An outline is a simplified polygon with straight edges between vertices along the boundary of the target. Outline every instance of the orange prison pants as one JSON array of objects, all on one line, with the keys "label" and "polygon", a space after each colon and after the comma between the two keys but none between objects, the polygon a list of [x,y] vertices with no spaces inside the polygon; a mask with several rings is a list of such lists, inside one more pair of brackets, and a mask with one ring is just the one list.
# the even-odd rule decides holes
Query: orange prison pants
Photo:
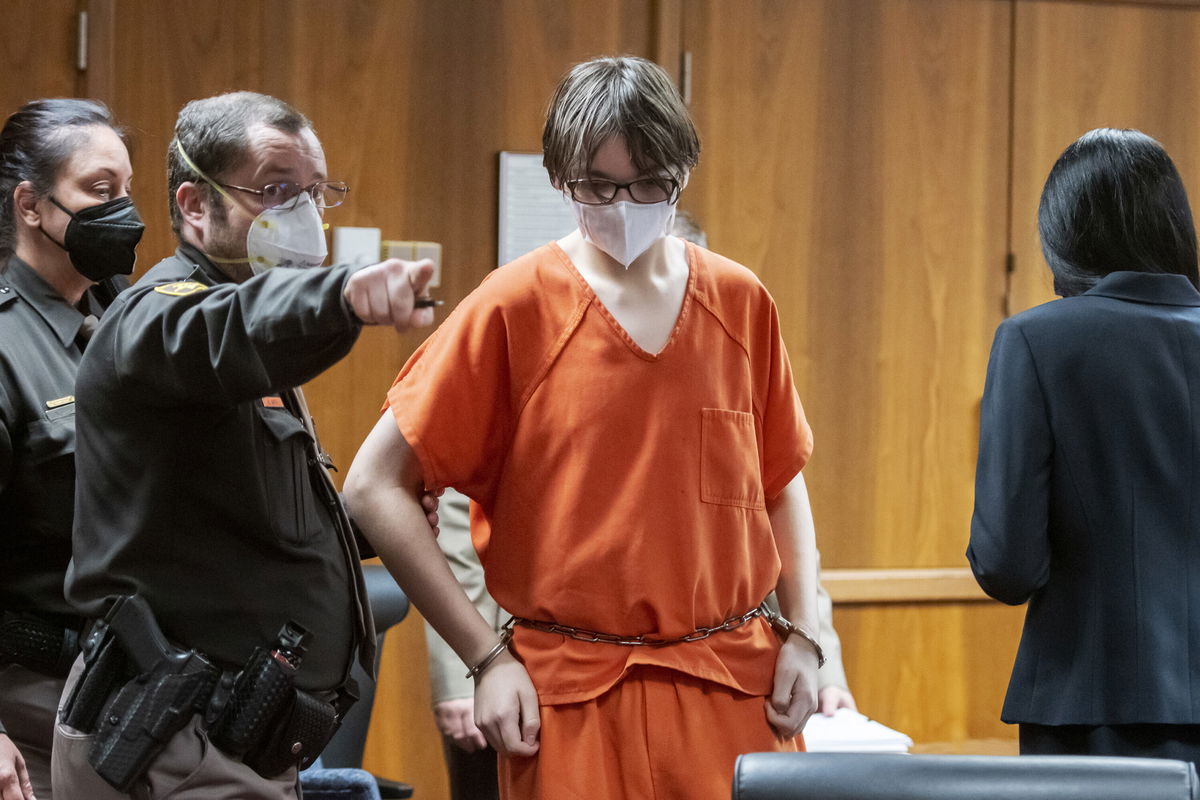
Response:
[{"label": "orange prison pants", "polygon": [[540,750],[533,758],[501,757],[499,768],[502,800],[703,800],[730,797],[735,760],[740,753],[769,751],[795,751],[802,738],[780,741],[766,720],[763,697],[746,695],[717,684],[660,667],[642,665],[634,667],[621,682],[599,697],[585,702],[541,707]]}]

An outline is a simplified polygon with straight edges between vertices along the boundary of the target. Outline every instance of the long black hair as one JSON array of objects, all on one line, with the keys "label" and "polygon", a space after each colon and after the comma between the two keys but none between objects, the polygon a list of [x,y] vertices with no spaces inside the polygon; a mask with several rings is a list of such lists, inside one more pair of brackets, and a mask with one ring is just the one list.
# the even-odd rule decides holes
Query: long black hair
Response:
[{"label": "long black hair", "polygon": [[1095,129],[1083,135],[1063,152],[1048,175],[1039,204],[1038,225],[1044,256],[1053,274],[1056,294],[1066,297],[1085,292],[1114,270],[1182,274],[1198,287],[1196,232],[1184,185],[1172,160],[1158,142],[1137,130]]},{"label": "long black hair", "polygon": [[16,226],[13,196],[15,188],[24,181],[30,181],[36,194],[42,197],[50,192],[60,169],[87,136],[86,128],[102,124],[122,135],[107,107],[98,101],[81,99],[40,99],[27,103],[9,117],[0,131],[0,264],[14,251]]}]

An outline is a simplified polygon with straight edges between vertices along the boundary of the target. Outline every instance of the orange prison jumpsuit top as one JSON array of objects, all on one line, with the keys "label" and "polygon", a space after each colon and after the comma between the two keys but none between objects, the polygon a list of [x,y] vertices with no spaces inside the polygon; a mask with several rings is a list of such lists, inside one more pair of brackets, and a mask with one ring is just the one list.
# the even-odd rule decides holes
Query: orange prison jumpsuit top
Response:
[{"label": "orange prison jumpsuit top", "polygon": [[[676,328],[658,355],[642,351],[607,311],[560,247],[546,245],[495,271],[462,303],[406,364],[387,397],[400,429],[421,462],[428,488],[454,486],[474,500],[472,536],[484,566],[488,589],[501,606],[518,616],[617,634],[677,637],[751,610],[776,586],[780,563],[764,503],[794,479],[811,452],[811,433],[795,390],[773,300],[749,269],[688,243],[689,281]],[[698,642],[651,648],[582,642],[517,626],[513,645],[538,690],[542,724],[538,756],[500,760],[502,796],[512,798],[712,798],[728,796],[737,753],[795,748],[794,741],[779,742],[766,720],[762,699],[770,694],[779,641],[761,618]]]}]

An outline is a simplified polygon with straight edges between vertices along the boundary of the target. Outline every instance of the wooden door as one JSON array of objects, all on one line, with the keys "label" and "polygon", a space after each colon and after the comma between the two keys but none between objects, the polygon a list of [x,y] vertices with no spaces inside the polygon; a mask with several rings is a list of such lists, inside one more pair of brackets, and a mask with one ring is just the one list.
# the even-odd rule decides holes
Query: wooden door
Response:
[{"label": "wooden door", "polygon": [[[691,56],[691,100],[704,152],[681,204],[697,213],[713,248],[755,269],[777,300],[799,390],[814,429],[817,448],[807,469],[824,568],[881,568],[880,581],[897,570],[921,567],[963,568],[972,504],[978,413],[990,341],[1003,309],[1009,106],[1011,4],[992,0],[811,0],[807,2],[694,0],[683,4],[683,50]],[[925,603],[897,596],[895,602],[840,606],[835,619],[844,639],[851,684],[863,711],[924,741],[1012,735],[997,720],[1021,615],[987,602]]]},{"label": "wooden door", "polygon": [[6,0],[0,7],[0,15],[5,33],[0,38],[0,122],[24,103],[34,99],[48,97],[72,97],[79,94],[79,22],[76,0]]}]

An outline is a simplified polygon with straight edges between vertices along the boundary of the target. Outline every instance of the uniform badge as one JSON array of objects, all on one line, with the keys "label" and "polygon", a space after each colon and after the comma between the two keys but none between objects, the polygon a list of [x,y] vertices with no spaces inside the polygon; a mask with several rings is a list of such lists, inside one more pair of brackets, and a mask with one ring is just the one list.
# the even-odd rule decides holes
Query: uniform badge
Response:
[{"label": "uniform badge", "polygon": [[170,296],[179,297],[188,295],[205,290],[209,287],[199,282],[193,281],[181,281],[177,282],[167,283],[154,288],[155,292]]},{"label": "uniform badge", "polygon": [[262,406],[269,408],[284,408],[284,404],[282,398],[278,396],[268,396],[261,398]]},{"label": "uniform badge", "polygon": [[49,411],[50,410],[75,402],[75,398],[72,394],[55,399],[46,401],[45,405]]}]

